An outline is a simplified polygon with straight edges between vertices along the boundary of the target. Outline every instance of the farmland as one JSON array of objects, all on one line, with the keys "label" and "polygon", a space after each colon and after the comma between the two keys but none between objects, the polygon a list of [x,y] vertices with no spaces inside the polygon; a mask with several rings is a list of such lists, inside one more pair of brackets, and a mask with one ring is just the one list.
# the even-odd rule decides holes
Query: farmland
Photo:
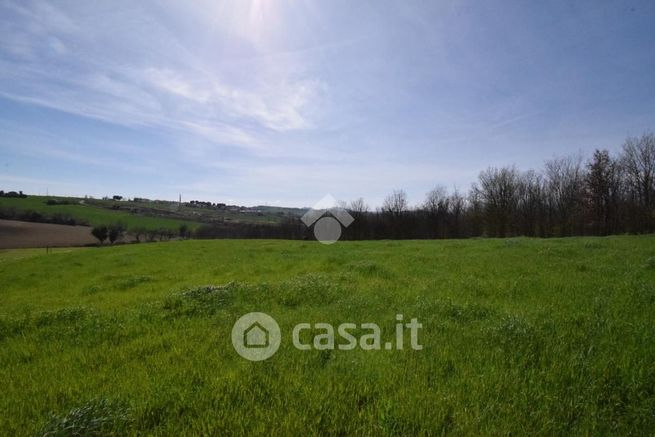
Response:
[{"label": "farmland", "polygon": [[240,210],[236,208],[220,210],[213,208],[194,208],[186,204],[180,205],[176,202],[152,200],[120,201],[69,197],[37,196],[31,196],[24,198],[0,197],[0,213],[19,213],[34,212],[48,218],[58,215],[74,219],[79,223],[92,226],[121,223],[129,229],[142,228],[147,230],[166,229],[177,231],[183,223],[190,229],[194,229],[204,223],[247,223],[264,224],[279,223],[286,214],[300,215],[302,210],[291,208],[260,207]]},{"label": "farmland", "polygon": [[[255,240],[184,241],[56,251],[16,250],[0,252],[0,412],[0,429],[8,434],[23,435],[60,430],[67,426],[82,432],[93,430],[131,434],[318,434],[399,435],[410,434],[645,434],[655,429],[655,238],[645,236],[602,238],[345,242],[326,247],[315,242]],[[243,314],[260,310],[273,316],[286,334],[298,323],[376,322],[382,329],[383,341],[392,338],[396,314],[416,318],[424,325],[419,337],[423,350],[296,350],[286,335],[277,354],[263,362],[249,362],[236,354],[229,339],[233,323]]]},{"label": "farmland", "polygon": [[90,228],[85,226],[72,226],[43,223],[35,223],[7,220],[0,220],[0,249],[13,248],[63,247],[72,246],[80,246],[97,244],[97,240],[92,236]]}]

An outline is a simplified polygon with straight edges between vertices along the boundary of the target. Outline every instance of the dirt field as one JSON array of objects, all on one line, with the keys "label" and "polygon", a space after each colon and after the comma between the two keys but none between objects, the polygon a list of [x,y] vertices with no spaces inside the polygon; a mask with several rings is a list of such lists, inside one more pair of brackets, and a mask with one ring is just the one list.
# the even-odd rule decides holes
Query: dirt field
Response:
[{"label": "dirt field", "polygon": [[96,243],[98,242],[90,233],[91,228],[86,226],[73,226],[15,221],[11,220],[0,220],[0,249],[17,248],[54,247],[77,246]]}]

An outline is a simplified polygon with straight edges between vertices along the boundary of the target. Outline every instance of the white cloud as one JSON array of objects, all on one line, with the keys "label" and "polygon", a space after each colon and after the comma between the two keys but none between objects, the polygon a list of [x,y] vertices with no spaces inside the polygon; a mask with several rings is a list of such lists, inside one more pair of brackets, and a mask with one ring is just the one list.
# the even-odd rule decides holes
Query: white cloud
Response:
[{"label": "white cloud", "polygon": [[[282,132],[307,129],[314,125],[308,115],[316,105],[322,88],[320,80],[277,75],[274,82],[268,81],[265,72],[252,71],[251,80],[238,85],[219,79],[220,71],[207,67],[200,55],[190,53],[165,26],[148,16],[133,20],[145,27],[137,29],[125,28],[125,23],[117,22],[110,26],[105,22],[98,30],[92,20],[84,20],[71,9],[65,11],[51,4],[38,2],[9,7],[23,23],[0,27],[0,41],[10,37],[11,42],[0,45],[0,51],[19,53],[20,58],[6,58],[0,61],[0,96],[125,126],[147,126],[177,130],[222,145],[257,149],[269,132]],[[98,47],[115,45],[118,40],[131,47],[124,57],[107,55],[98,51]],[[126,32],[150,33],[148,43],[122,34]],[[57,57],[43,57],[43,53],[51,53]],[[157,41],[157,50],[153,50],[152,42]],[[131,12],[137,14],[145,12],[137,9]]]},{"label": "white cloud", "polygon": [[315,102],[322,88],[318,80],[302,80],[265,87],[255,90],[232,87],[200,72],[175,72],[169,69],[147,68],[143,75],[156,87],[172,95],[181,97],[198,106],[197,109],[256,121],[263,126],[278,131],[305,129],[311,126],[311,122],[304,113],[305,108]]}]

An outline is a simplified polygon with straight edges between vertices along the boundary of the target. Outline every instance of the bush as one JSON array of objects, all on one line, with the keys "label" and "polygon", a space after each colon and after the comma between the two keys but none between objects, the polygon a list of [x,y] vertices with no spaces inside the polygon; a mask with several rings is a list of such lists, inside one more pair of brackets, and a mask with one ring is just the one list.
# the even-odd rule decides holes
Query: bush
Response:
[{"label": "bush", "polygon": [[95,226],[91,231],[92,235],[99,240],[100,244],[104,244],[103,243],[108,237],[109,231],[107,226],[105,225]]},{"label": "bush", "polygon": [[122,237],[125,231],[125,226],[119,223],[117,224],[113,224],[109,226],[108,231],[108,237],[111,244],[112,244],[120,238]]},{"label": "bush", "polygon": [[130,229],[130,230],[134,237],[136,241],[137,242],[141,242],[141,237],[147,234],[147,229],[146,231],[145,227],[139,226],[140,227],[135,227]]},{"label": "bush", "polygon": [[158,231],[154,230],[148,230],[145,235],[146,235],[146,239],[148,242],[152,242],[155,241],[156,237],[157,237]]}]

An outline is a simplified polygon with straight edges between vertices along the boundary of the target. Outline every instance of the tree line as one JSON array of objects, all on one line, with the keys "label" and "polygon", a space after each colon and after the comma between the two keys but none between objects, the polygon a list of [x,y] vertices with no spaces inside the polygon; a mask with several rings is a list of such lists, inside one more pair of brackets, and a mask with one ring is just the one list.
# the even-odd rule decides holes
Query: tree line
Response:
[{"label": "tree line", "polygon": [[426,194],[424,202],[417,207],[410,209],[405,191],[398,190],[389,195],[377,211],[370,213],[362,199],[349,203],[347,208],[356,219],[352,229],[346,229],[345,238],[455,238],[485,236],[494,237],[520,236],[551,237],[582,235],[606,235],[624,233],[649,233],[655,231],[655,135],[647,133],[639,137],[627,139],[615,157],[606,150],[595,150],[592,156],[585,159],[581,156],[561,157],[546,161],[543,169],[520,171],[515,166],[491,167],[481,172],[477,180],[465,195],[457,191],[449,192],[444,186],[438,186]]},{"label": "tree line", "polygon": [[[412,207],[404,190],[396,190],[386,197],[381,207],[371,210],[363,199],[341,204],[356,220],[348,227],[343,229],[342,239],[422,239],[525,236],[536,237],[554,237],[632,233],[652,233],[655,229],[655,135],[647,133],[639,137],[627,138],[618,154],[612,155],[609,151],[596,149],[587,159],[580,155],[554,158],[545,162],[543,169],[522,171],[513,166],[491,167],[481,172],[477,180],[466,193],[437,186],[426,194],[423,203]],[[280,225],[203,226],[196,231],[196,238],[272,238],[311,239],[314,235],[296,218],[291,218]]]}]

